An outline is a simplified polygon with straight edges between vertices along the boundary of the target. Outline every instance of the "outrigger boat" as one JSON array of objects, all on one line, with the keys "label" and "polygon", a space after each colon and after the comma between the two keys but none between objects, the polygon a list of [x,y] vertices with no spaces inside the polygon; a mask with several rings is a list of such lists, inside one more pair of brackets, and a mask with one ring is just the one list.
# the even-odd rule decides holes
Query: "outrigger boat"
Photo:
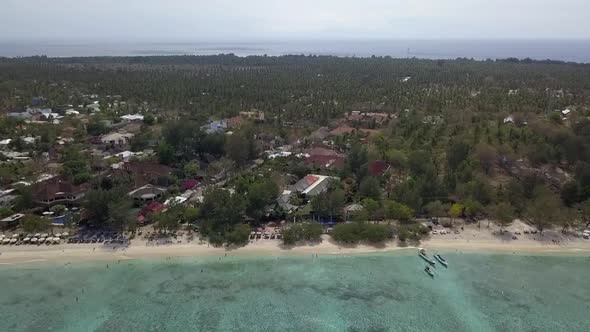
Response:
[{"label": "outrigger boat", "polygon": [[425,250],[421,248],[420,248],[419,252],[419,256],[429,264],[434,266],[436,263],[435,261],[429,258],[426,254]]},{"label": "outrigger boat", "polygon": [[434,255],[434,256],[436,260],[438,260],[443,266],[448,267],[448,263],[441,255],[437,254]]},{"label": "outrigger boat", "polygon": [[424,270],[426,273],[432,277],[434,277],[434,272],[432,268],[431,267],[427,265]]}]

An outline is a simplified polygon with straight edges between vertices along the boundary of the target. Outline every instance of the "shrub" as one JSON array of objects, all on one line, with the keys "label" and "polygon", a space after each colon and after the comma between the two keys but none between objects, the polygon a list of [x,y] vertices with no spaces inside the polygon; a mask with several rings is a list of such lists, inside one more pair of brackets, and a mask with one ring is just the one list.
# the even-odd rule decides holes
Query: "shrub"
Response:
[{"label": "shrub", "polygon": [[292,245],[298,242],[303,241],[317,242],[321,241],[321,236],[323,233],[322,227],[317,223],[313,222],[306,223],[296,224],[283,231],[283,243],[287,245]]}]

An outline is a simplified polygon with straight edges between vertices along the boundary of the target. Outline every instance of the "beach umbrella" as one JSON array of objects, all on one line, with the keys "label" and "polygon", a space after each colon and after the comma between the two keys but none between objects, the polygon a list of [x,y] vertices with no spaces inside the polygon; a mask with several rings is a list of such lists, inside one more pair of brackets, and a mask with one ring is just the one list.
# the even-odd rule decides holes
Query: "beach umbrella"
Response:
[{"label": "beach umbrella", "polygon": [[54,236],[59,238],[60,236],[61,238],[61,233],[57,233],[55,234],[54,235]]},{"label": "beach umbrella", "polygon": [[18,238],[20,236],[17,234],[13,234],[12,237],[14,239]]},{"label": "beach umbrella", "polygon": [[68,232],[64,232],[60,235],[64,237],[70,236],[69,235],[69,233]]},{"label": "beach umbrella", "polygon": [[58,237],[54,237],[53,240],[54,243],[60,243],[61,239]]},{"label": "beach umbrella", "polygon": [[44,233],[40,236],[43,237],[47,238],[49,235],[46,233]]},{"label": "beach umbrella", "polygon": [[39,240],[35,237],[34,237],[30,240],[31,243],[35,243]]},{"label": "beach umbrella", "polygon": [[3,239],[3,241],[1,241],[5,244],[6,244],[10,242],[10,239]]},{"label": "beach umbrella", "polygon": [[41,234],[40,233],[36,233],[34,236],[34,237],[38,237],[36,238],[41,237]]},{"label": "beach umbrella", "polygon": [[22,240],[25,242],[29,242],[30,240],[30,238],[28,237],[26,237]]},{"label": "beach umbrella", "polygon": [[10,240],[10,243],[13,244],[17,242],[17,239],[13,238],[14,239]]},{"label": "beach umbrella", "polygon": [[45,242],[46,238],[42,237],[39,239],[40,244],[41,243]]},{"label": "beach umbrella", "polygon": [[2,239],[6,236],[4,234],[0,234],[0,239]]}]

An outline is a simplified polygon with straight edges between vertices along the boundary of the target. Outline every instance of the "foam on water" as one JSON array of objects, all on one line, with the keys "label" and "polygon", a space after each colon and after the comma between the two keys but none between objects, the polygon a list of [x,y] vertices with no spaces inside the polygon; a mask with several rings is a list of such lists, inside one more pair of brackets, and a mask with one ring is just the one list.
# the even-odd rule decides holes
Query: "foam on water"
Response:
[{"label": "foam on water", "polygon": [[590,307],[590,258],[580,257],[530,256],[486,254],[449,254],[450,269],[437,266],[437,275],[433,280],[423,272],[424,264],[413,252],[351,256],[310,257],[235,257],[110,262],[107,270],[106,262],[63,265],[0,266],[0,331],[342,331],[586,331],[590,320],[588,314]]}]

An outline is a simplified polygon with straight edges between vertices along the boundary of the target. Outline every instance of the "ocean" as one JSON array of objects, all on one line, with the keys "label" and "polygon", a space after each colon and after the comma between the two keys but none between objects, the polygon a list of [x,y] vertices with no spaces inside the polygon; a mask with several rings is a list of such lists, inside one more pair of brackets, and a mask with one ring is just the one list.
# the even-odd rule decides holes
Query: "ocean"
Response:
[{"label": "ocean", "polygon": [[43,263],[18,266],[0,266],[0,331],[334,331],[587,331],[590,323],[590,257],[580,257],[448,253],[449,269],[438,266],[435,279],[423,273],[424,263],[411,250],[400,252],[343,256],[217,257],[163,260],[139,260],[116,262],[73,263],[68,265]]},{"label": "ocean", "polygon": [[144,42],[130,41],[126,42],[72,41],[36,41],[0,41],[0,56],[9,57],[44,55],[52,57],[87,56],[131,56],[154,55],[205,55],[225,53],[233,53],[239,56],[260,55],[278,56],[288,54],[303,54],[368,57],[373,55],[380,56],[390,56],[398,58],[412,57],[434,59],[453,59],[459,57],[473,58],[478,60],[514,57],[519,58],[546,59],[590,63],[590,40],[347,40],[343,41],[327,40],[321,41],[210,42]]}]

